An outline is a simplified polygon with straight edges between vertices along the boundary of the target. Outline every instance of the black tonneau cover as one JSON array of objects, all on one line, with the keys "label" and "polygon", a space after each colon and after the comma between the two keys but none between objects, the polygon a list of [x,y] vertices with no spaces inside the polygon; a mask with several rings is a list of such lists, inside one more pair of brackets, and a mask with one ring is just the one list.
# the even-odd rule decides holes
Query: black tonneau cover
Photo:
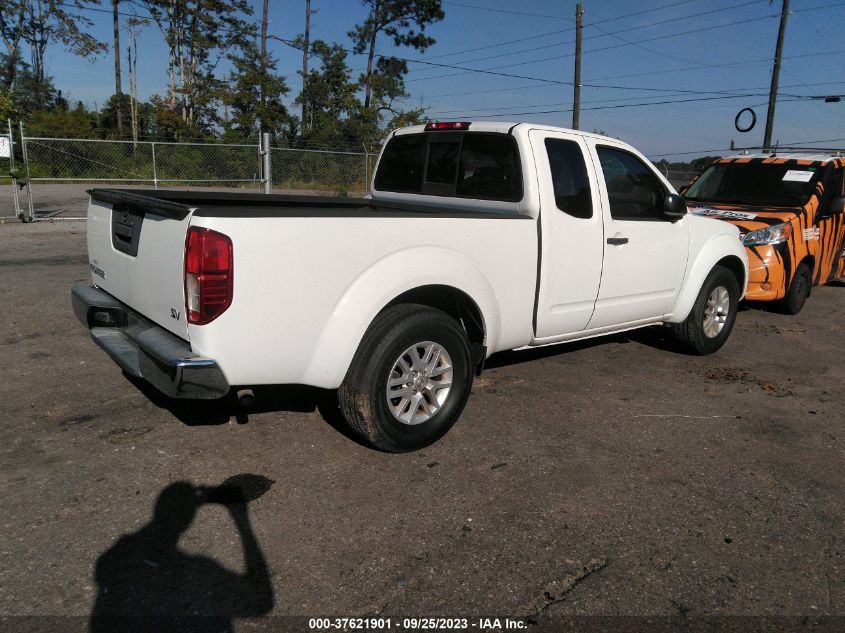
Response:
[{"label": "black tonneau cover", "polygon": [[400,217],[417,217],[423,216],[440,217],[504,219],[522,219],[531,220],[530,216],[507,212],[486,211],[482,210],[476,211],[436,204],[384,202],[365,198],[354,198],[251,193],[128,189],[98,189],[87,190],[94,200],[109,203],[128,211],[149,212],[182,220],[193,208],[195,216],[210,217],[369,217],[377,216]]}]

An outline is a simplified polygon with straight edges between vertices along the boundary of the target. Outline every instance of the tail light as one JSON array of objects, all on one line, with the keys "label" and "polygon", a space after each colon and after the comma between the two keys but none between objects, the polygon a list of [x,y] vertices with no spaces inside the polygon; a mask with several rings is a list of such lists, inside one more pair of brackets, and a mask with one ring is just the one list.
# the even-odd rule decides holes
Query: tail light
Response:
[{"label": "tail light", "polygon": [[185,258],[185,283],[186,311],[188,323],[202,325],[209,323],[218,317],[231,305],[233,294],[233,250],[231,238],[223,234],[206,228],[191,227],[188,233]]}]

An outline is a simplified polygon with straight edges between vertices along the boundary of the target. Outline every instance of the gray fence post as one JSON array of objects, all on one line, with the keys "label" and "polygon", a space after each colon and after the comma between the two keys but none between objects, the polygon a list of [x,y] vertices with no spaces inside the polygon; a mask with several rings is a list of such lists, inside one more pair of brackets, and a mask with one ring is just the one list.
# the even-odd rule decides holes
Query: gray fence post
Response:
[{"label": "gray fence post", "polygon": [[364,174],[365,174],[364,181],[364,194],[366,195],[369,190],[369,155],[366,146],[364,146]]},{"label": "gray fence post", "polygon": [[154,189],[158,188],[157,170],[156,161],[155,146],[155,142],[151,142],[151,147],[152,169]]},{"label": "gray fence post", "polygon": [[10,173],[12,180],[13,195],[15,211],[15,217],[22,220],[23,213],[20,204],[18,191],[17,176],[15,168],[14,149],[15,145],[14,140],[11,119],[7,119],[10,147]]},{"label": "gray fence post", "polygon": [[24,165],[24,170],[28,201],[28,212],[22,215],[22,222],[34,222],[34,210],[32,196],[32,192],[27,151],[27,147],[23,122],[21,120],[19,124],[22,149],[22,157]]},{"label": "gray fence post", "polygon": [[270,134],[266,132],[261,134],[262,160],[262,172],[264,188],[264,194],[270,194],[272,189],[271,153],[270,142]]}]

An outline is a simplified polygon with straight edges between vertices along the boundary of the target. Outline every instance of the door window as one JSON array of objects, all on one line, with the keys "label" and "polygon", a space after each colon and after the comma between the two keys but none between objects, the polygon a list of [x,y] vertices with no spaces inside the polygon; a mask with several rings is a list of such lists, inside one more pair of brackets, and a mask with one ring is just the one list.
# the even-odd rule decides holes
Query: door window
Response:
[{"label": "door window", "polygon": [[823,181],[824,191],[818,209],[817,220],[835,214],[835,210],[832,206],[835,199],[843,195],[843,175],[845,175],[845,171],[842,167],[836,168],[831,166]]},{"label": "door window", "polygon": [[608,194],[611,216],[616,220],[652,221],[664,220],[663,207],[665,192],[664,186],[653,172],[637,157],[627,152],[606,146],[598,146],[597,151],[600,161]]},{"label": "door window", "polygon": [[581,148],[575,141],[551,138],[547,138],[545,142],[554,191],[556,206],[562,211],[574,217],[585,219],[591,218],[593,214],[590,185],[585,163]]}]

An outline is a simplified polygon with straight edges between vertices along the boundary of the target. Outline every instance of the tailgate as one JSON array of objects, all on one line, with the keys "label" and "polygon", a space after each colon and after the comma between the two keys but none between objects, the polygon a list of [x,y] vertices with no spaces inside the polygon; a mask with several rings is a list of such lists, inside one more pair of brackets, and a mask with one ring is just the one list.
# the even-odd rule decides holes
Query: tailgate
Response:
[{"label": "tailgate", "polygon": [[135,192],[96,189],[91,191],[87,219],[87,242],[92,283],[152,321],[184,339],[188,340],[184,293],[184,256],[186,237],[191,216],[191,207]]}]

